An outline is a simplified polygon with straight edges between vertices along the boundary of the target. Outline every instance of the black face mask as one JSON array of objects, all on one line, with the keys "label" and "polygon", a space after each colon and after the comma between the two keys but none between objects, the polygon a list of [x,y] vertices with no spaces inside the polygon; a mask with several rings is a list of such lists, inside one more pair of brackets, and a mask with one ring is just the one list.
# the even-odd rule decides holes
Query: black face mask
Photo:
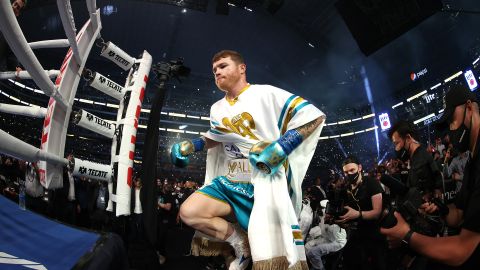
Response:
[{"label": "black face mask", "polygon": [[347,179],[350,184],[355,184],[357,181],[359,177],[359,171],[356,171],[358,172],[352,174],[348,174],[346,175]]},{"label": "black face mask", "polygon": [[[404,162],[408,160],[409,160],[409,154],[408,150],[403,147],[401,149],[397,151],[396,149],[395,153],[396,151],[396,157],[402,161]],[[407,141],[404,141],[404,147],[406,142]]]},{"label": "black face mask", "polygon": [[455,130],[450,130],[449,133],[450,141],[453,145],[454,149],[458,150],[461,154],[469,149],[470,130],[469,130],[464,123],[466,115],[466,108],[465,106],[464,114],[464,118],[463,118],[461,126]]}]

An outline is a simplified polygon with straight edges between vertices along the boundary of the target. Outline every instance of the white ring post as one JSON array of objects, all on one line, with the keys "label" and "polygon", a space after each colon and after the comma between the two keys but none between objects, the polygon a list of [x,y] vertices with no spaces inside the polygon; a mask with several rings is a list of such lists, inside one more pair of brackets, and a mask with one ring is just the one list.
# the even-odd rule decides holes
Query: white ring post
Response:
[{"label": "white ring post", "polygon": [[[123,131],[114,137],[112,144],[112,168],[116,168],[115,164],[118,163],[116,174],[116,187],[114,183],[112,194],[113,194],[112,201],[116,200],[116,216],[125,215],[130,215],[130,205],[133,171],[133,163],[135,152],[135,147],[138,125],[138,121],[141,111],[141,105],[143,100],[152,62],[152,57],[148,52],[144,51],[143,56],[137,69],[131,69],[126,82],[126,93],[130,91],[130,97],[128,101],[122,100],[119,107],[117,118],[117,128]],[[109,206],[112,204],[109,201]]]}]

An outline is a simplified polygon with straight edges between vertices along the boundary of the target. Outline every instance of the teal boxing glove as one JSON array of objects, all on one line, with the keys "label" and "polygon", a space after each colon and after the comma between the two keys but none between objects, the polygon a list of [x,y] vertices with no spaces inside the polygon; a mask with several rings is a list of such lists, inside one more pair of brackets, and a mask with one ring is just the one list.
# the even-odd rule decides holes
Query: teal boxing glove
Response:
[{"label": "teal boxing glove", "polygon": [[249,160],[252,165],[258,169],[266,174],[273,174],[277,172],[282,163],[286,160],[288,156],[303,140],[301,134],[296,130],[289,130],[281,137],[277,140],[271,143],[263,141],[256,144],[250,149],[249,156]]},{"label": "teal boxing glove", "polygon": [[198,138],[193,140],[188,140],[178,143],[177,143],[172,146],[170,155],[172,164],[178,167],[183,168],[187,167],[189,163],[189,159],[188,156],[194,152],[202,151],[205,146],[205,140],[202,138]]}]

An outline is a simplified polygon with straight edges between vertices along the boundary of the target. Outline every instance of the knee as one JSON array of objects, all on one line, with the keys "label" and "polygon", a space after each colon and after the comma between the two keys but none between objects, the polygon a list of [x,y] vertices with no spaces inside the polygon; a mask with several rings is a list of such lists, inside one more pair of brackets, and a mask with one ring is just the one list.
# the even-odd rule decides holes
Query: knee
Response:
[{"label": "knee", "polygon": [[198,221],[198,214],[193,207],[191,207],[187,204],[182,204],[179,211],[179,215],[182,221],[186,224],[190,226],[194,226]]}]

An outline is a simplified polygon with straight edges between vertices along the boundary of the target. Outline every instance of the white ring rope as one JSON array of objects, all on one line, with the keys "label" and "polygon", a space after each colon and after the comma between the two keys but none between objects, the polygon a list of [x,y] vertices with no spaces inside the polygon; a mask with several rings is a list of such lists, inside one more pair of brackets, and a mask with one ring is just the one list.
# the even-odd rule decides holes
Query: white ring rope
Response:
[{"label": "white ring rope", "polygon": [[32,42],[28,43],[29,47],[33,49],[53,48],[60,48],[69,47],[70,45],[68,39],[56,39],[54,40],[47,40]]},{"label": "white ring rope", "polygon": [[15,105],[0,103],[0,112],[19,115],[31,117],[36,118],[44,118],[47,112],[46,108]]},{"label": "white ring rope", "polygon": [[[18,71],[20,72],[12,71],[8,71],[6,72],[0,72],[0,80],[9,79],[17,79],[15,78],[24,79],[32,79],[32,77],[28,71]],[[60,73],[60,71],[56,70],[46,70],[45,73],[49,78],[53,78],[57,77]]]},{"label": "white ring rope", "polygon": [[30,145],[11,135],[0,129],[0,139],[2,142],[0,145],[0,152],[19,159],[31,162],[44,161],[48,161],[52,163],[61,168],[68,163],[67,159],[58,156],[47,152]]}]

